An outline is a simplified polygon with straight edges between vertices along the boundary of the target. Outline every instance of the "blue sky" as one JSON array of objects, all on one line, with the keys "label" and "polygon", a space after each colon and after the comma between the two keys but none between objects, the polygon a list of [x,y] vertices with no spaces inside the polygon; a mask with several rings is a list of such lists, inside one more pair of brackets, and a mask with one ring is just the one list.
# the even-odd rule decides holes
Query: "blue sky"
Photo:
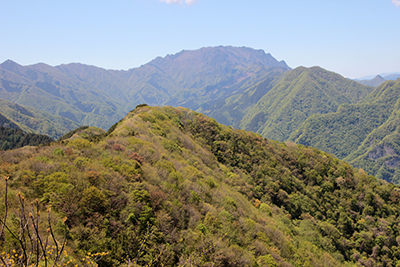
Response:
[{"label": "blue sky", "polygon": [[229,45],[236,46],[245,46],[263,50],[279,60],[285,60],[290,67],[304,66],[308,67],[316,65],[352,78],[381,73],[400,72],[400,0],[229,0],[117,0],[111,1],[93,0],[0,0],[0,62],[10,59],[22,65],[26,65],[43,62],[53,66],[74,62],[79,62],[109,69],[127,69],[140,66],[159,56],[176,53],[182,50],[192,50],[207,46]]}]

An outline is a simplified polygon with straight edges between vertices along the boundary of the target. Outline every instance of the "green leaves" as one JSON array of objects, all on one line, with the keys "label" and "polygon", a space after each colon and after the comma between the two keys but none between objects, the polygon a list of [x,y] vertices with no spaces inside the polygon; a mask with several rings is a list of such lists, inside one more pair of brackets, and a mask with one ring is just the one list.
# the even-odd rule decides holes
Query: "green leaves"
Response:
[{"label": "green leaves", "polygon": [[95,212],[98,212],[103,214],[107,212],[109,208],[109,202],[107,198],[103,192],[97,188],[93,186],[92,186],[82,191],[82,197],[79,204],[82,210],[87,213],[91,214]]},{"label": "green leaves", "polygon": [[[140,255],[137,264],[144,266],[156,260],[158,265],[172,266],[187,263],[218,266],[297,265],[321,266],[327,263],[333,266],[355,265],[370,260],[393,263],[400,259],[395,252],[400,250],[396,238],[400,230],[396,216],[399,212],[400,189],[396,185],[383,183],[361,170],[353,169],[349,164],[316,149],[295,144],[291,142],[281,143],[265,139],[261,136],[221,125],[203,115],[184,109],[142,107],[137,109],[121,120],[113,133],[98,140],[76,139],[90,142],[72,141],[34,148],[0,152],[0,174],[10,177],[10,188],[20,190],[30,199],[37,198],[57,212],[55,221],[66,216],[69,229],[68,246],[76,253],[110,252],[101,262],[108,266],[120,266]],[[165,136],[154,134],[152,125],[158,125],[163,129]],[[142,118],[148,111],[154,121],[143,122]]]}]

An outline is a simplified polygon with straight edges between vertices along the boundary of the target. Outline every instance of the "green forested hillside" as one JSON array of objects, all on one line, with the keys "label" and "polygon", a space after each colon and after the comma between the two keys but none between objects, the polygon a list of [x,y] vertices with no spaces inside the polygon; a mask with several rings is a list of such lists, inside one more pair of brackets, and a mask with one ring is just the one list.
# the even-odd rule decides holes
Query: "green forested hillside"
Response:
[{"label": "green forested hillside", "polygon": [[25,146],[37,146],[41,144],[47,144],[55,141],[47,135],[43,135],[31,133],[25,133],[21,130],[9,128],[5,128],[0,125],[0,150],[9,150],[19,148]]},{"label": "green forested hillside", "polygon": [[[375,178],[326,153],[289,142],[283,143],[267,140],[258,135],[219,124],[213,119],[183,108],[140,106],[111,128],[107,134],[86,128],[73,132],[61,141],[50,145],[36,148],[30,147],[0,152],[0,175],[8,177],[7,224],[10,230],[19,231],[20,201],[22,195],[28,204],[32,201],[43,211],[51,206],[52,211],[48,221],[53,224],[56,240],[63,240],[63,226],[67,225],[65,265],[88,266],[87,258],[93,258],[103,252],[109,253],[98,261],[100,266],[262,266],[394,266],[400,260],[398,203],[400,188]],[[3,261],[6,254],[17,259],[21,252],[19,243],[6,231],[0,243]],[[46,236],[47,215],[42,217],[44,229],[41,235]],[[0,193],[4,200],[5,186],[1,182]],[[4,208],[1,208],[0,218],[4,218]]]},{"label": "green forested hillside", "polygon": [[282,69],[272,68],[268,71],[268,75],[265,75],[266,78],[260,82],[250,87],[246,84],[238,89],[233,96],[225,98],[207,102],[201,105],[197,110],[215,119],[220,123],[227,125],[231,125],[236,128],[239,128],[241,121],[248,111],[257,104],[257,102],[283,78],[289,71],[283,71]]},{"label": "green forested hillside", "polygon": [[359,104],[341,105],[336,113],[312,116],[293,134],[290,139],[302,144],[316,147],[327,152],[332,153],[358,167],[362,168],[372,174],[382,179],[398,183],[400,179],[399,166],[398,132],[399,118],[400,80],[388,81],[377,88],[367,96]]},{"label": "green forested hillside", "polygon": [[6,100],[0,99],[0,109],[2,115],[8,123],[1,126],[8,128],[20,129],[27,133],[33,133],[47,135],[55,139],[66,133],[79,126],[79,124],[66,118],[60,116],[52,115],[46,112],[40,110],[25,106],[16,104]]},{"label": "green forested hillside", "polygon": [[[130,109],[124,109],[121,101],[117,98],[118,94],[117,90],[113,90],[113,98],[107,95],[91,83],[76,77],[69,72],[63,72],[59,69],[42,63],[29,66],[22,66],[10,60],[0,64],[0,98],[17,104],[25,106],[72,121],[77,125],[95,125],[99,127],[107,128],[111,126],[112,122],[121,118]],[[67,124],[62,126],[68,128]]]},{"label": "green forested hillside", "polygon": [[309,68],[299,67],[289,73],[275,86],[262,97],[255,106],[250,109],[246,114],[240,124],[240,128],[257,132],[268,138],[282,141],[287,140],[292,133],[299,128],[302,123],[308,118],[314,114],[322,114],[336,111],[339,105],[346,103],[356,103],[365,97],[374,88],[365,86],[345,78],[335,73],[327,71],[318,67]]}]

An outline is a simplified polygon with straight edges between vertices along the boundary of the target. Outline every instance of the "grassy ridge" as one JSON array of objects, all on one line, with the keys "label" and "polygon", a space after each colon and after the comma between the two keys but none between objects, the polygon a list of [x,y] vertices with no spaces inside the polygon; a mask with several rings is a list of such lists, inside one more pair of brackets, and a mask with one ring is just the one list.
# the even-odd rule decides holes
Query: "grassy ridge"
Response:
[{"label": "grassy ridge", "polygon": [[[10,210],[17,211],[16,191],[20,191],[29,200],[38,199],[43,209],[51,205],[57,218],[67,217],[69,255],[82,267],[81,255],[99,252],[110,252],[98,263],[102,266],[127,266],[128,260],[138,259],[138,265],[143,266],[156,259],[156,265],[179,266],[340,266],[394,264],[400,257],[400,249],[396,239],[399,233],[398,187],[376,179],[342,161],[316,149],[268,140],[256,134],[233,129],[203,115],[183,108],[141,106],[132,111],[108,133],[85,128],[75,132],[72,137],[49,146],[0,152],[0,174],[10,177]],[[0,190],[4,195],[4,186]],[[13,223],[10,215],[9,224]]]}]

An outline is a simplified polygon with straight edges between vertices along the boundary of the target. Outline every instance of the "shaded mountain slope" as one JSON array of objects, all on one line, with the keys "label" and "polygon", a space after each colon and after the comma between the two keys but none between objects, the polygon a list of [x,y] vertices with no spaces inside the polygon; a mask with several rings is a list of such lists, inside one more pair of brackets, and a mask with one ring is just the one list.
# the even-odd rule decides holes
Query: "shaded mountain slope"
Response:
[{"label": "shaded mountain slope", "polygon": [[0,126],[0,150],[9,150],[19,148],[26,146],[37,146],[43,144],[47,144],[55,141],[47,135],[43,135],[31,133],[25,133],[21,130],[17,129],[7,128]]},{"label": "shaded mountain slope", "polygon": [[365,86],[318,67],[309,68],[299,67],[289,73],[276,85],[263,96],[254,107],[253,106],[244,117],[240,124],[240,128],[257,132],[266,137],[282,141],[287,139],[306,119],[314,114],[322,114],[336,111],[339,106],[344,103],[355,103],[359,101],[370,92],[374,88]]},{"label": "shaded mountain slope", "polygon": [[248,111],[270,90],[286,75],[287,71],[285,72],[279,69],[273,68],[266,77],[266,79],[255,85],[250,87],[244,86],[235,91],[235,94],[226,98],[214,100],[201,105],[201,106],[196,110],[214,118],[219,122],[226,125],[231,125],[236,128],[239,128],[240,122]]},{"label": "shaded mountain slope", "polygon": [[20,129],[19,126],[12,121],[6,117],[4,116],[0,113],[0,126],[6,128],[16,129]]},{"label": "shaded mountain slope", "polygon": [[[47,146],[0,152],[0,175],[9,176],[9,213],[18,216],[16,191],[20,191],[28,200],[38,199],[43,210],[51,205],[55,222],[64,216],[68,229],[68,260],[76,259],[73,264],[83,265],[82,256],[102,252],[109,253],[98,262],[102,266],[119,266],[135,260],[142,266],[150,263],[167,266],[352,266],[356,264],[369,266],[394,265],[400,258],[398,241],[400,212],[397,202],[400,196],[398,187],[376,179],[342,161],[316,149],[268,140],[258,135],[219,124],[213,119],[183,108],[140,106],[112,127],[106,135],[89,128],[77,131],[68,139]],[[6,223],[14,222],[10,214]],[[60,219],[58,224],[61,229],[64,223]],[[5,189],[2,185],[0,192],[2,197]],[[9,242],[13,246],[19,254],[18,246]],[[4,240],[10,240],[7,233]]]},{"label": "shaded mountain slope", "polygon": [[316,147],[333,154],[350,162],[356,166],[361,167],[371,173],[385,180],[398,182],[400,178],[396,175],[399,169],[398,158],[399,153],[397,141],[399,120],[400,80],[386,82],[377,88],[358,104],[340,106],[337,112],[328,114],[310,117],[290,138],[299,143]]}]

